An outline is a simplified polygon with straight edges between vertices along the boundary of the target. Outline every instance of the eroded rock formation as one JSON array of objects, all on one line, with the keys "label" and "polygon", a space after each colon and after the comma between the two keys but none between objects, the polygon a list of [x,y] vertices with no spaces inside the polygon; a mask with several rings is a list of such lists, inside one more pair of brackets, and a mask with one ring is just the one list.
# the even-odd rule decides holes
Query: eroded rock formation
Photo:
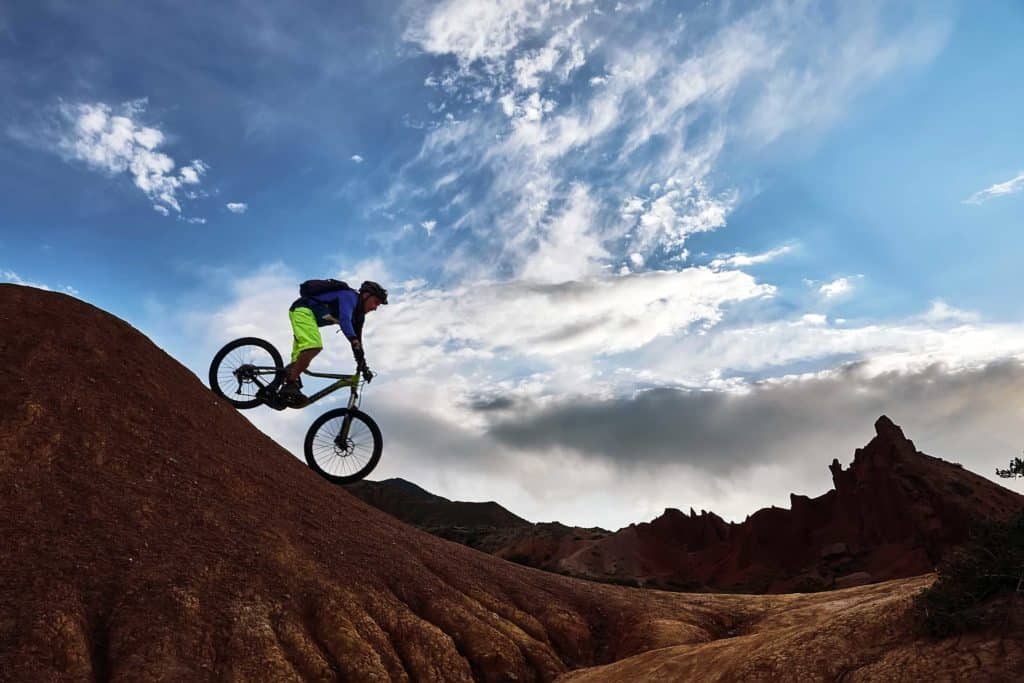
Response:
[{"label": "eroded rock formation", "polygon": [[[416,504],[392,503],[389,512],[428,531],[523,564],[582,578],[676,590],[715,590],[774,593],[839,588],[931,572],[947,551],[964,540],[973,519],[1006,517],[1024,506],[1024,497],[952,463],[921,453],[890,419],[883,415],[875,424],[876,435],[863,449],[858,449],[848,470],[835,459],[830,466],[835,489],[817,498],[791,494],[789,509],[773,508],[758,510],[742,523],[727,523],[712,512],[670,509],[652,522],[632,525],[613,533],[599,529],[582,529],[553,523],[529,525],[505,510],[474,520],[466,503],[456,503],[434,496],[429,519]],[[366,484],[397,493],[402,485],[395,481]],[[460,506],[458,524],[443,523],[451,506]]]}]

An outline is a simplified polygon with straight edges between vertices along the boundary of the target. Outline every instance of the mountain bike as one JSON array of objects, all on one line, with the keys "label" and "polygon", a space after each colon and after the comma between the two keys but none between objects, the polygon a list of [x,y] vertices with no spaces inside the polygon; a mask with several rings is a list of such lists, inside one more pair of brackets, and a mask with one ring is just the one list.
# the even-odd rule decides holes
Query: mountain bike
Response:
[{"label": "mountain bike", "polygon": [[332,384],[312,395],[301,405],[291,404],[278,392],[286,376],[281,354],[271,343],[259,338],[247,337],[229,342],[214,355],[209,372],[210,387],[214,393],[238,409],[249,409],[264,405],[276,410],[305,408],[340,389],[350,388],[348,406],[327,411],[314,421],[307,432],[304,443],[305,458],[310,468],[332,483],[345,484],[361,480],[375,468],[381,457],[382,437],[379,427],[369,415],[359,410],[361,385],[366,384],[361,373],[349,374],[303,372],[308,376],[335,380]]}]

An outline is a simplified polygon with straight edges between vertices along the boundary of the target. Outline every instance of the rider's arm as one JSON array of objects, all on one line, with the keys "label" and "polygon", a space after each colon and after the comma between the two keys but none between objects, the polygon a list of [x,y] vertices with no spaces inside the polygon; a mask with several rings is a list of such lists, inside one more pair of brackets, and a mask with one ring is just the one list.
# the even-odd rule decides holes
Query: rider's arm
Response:
[{"label": "rider's arm", "polygon": [[350,341],[358,339],[352,323],[352,315],[358,301],[358,293],[351,290],[338,292],[338,298],[339,318],[338,323],[342,331]]}]

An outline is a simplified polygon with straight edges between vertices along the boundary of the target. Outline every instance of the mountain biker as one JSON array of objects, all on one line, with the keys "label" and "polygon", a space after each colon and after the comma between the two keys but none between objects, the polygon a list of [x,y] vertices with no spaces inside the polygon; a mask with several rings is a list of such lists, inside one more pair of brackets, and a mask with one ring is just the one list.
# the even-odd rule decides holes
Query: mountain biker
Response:
[{"label": "mountain biker", "polygon": [[377,309],[379,305],[388,303],[388,292],[381,285],[372,281],[364,281],[357,290],[346,288],[297,299],[289,308],[289,317],[293,331],[293,347],[290,364],[285,368],[286,378],[278,394],[294,405],[300,405],[308,399],[301,393],[301,374],[322,349],[323,343],[318,327],[337,323],[350,343],[357,366],[367,382],[374,377],[366,363],[362,345],[362,331],[365,315]]}]

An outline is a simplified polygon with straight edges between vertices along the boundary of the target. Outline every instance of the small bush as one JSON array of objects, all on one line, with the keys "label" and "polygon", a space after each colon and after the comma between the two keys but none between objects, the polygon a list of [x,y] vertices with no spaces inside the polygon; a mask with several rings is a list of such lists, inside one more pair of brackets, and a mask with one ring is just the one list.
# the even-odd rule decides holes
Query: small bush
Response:
[{"label": "small bush", "polygon": [[972,531],[966,544],[954,550],[940,566],[937,581],[915,598],[914,609],[923,632],[936,637],[944,637],[988,627],[1006,624],[1014,616],[1011,612],[1013,603],[1020,599],[1013,594],[1024,589],[1024,512],[1008,521],[979,523]]}]

